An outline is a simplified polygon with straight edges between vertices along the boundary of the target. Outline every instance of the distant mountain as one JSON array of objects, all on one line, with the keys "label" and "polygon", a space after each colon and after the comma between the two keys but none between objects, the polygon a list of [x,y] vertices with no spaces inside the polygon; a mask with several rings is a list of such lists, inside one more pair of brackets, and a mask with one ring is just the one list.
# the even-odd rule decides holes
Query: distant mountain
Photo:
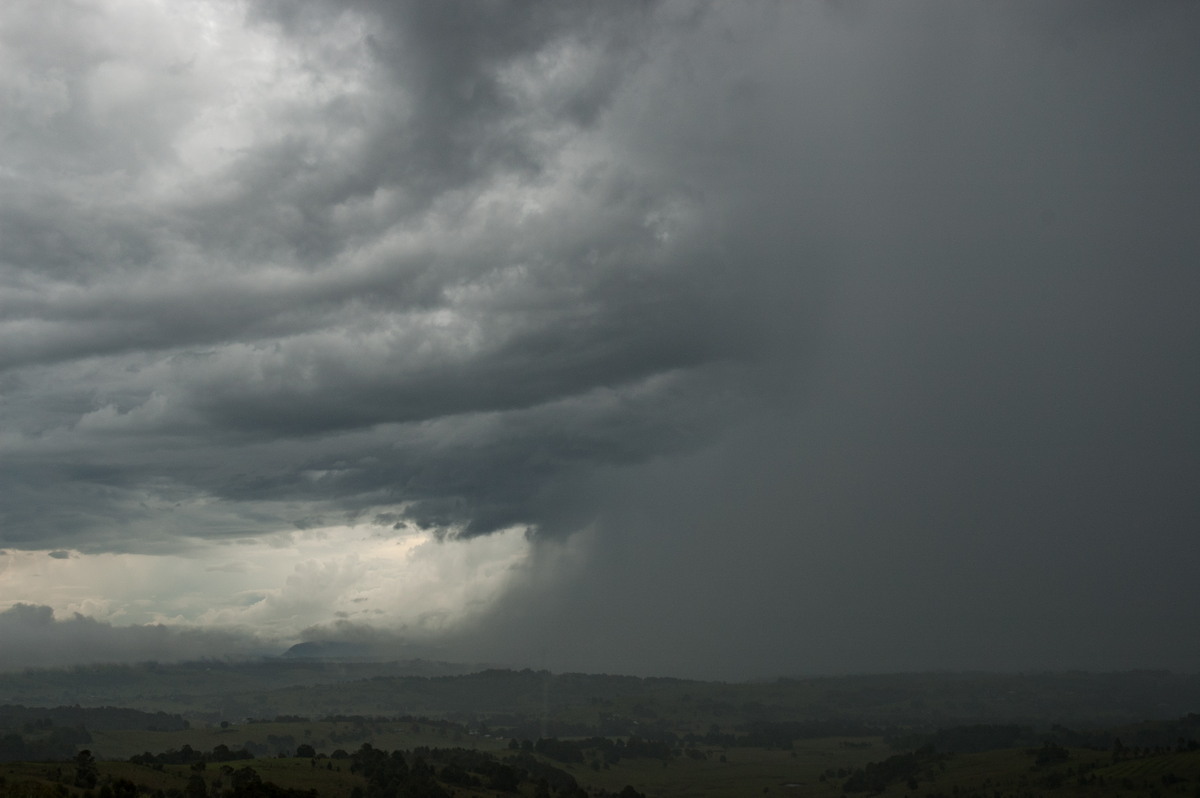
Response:
[{"label": "distant mountain", "polygon": [[2,705],[0,709],[0,729],[19,732],[46,731],[53,727],[86,728],[90,730],[109,730],[170,731],[188,729],[188,722],[180,715],[161,712],[150,713],[127,708],[101,707],[61,706],[51,708],[27,707],[20,705]]},{"label": "distant mountain", "polygon": [[418,658],[399,659],[394,646],[368,643],[333,641],[310,641],[293,645],[280,655],[279,659],[337,664],[369,663],[386,664],[388,676],[440,677],[464,675],[495,667],[487,664],[456,663]]},{"label": "distant mountain", "polygon": [[394,658],[394,652],[391,657],[386,653],[379,651],[377,647],[364,643],[329,641],[322,642],[314,641],[295,644],[282,654],[282,658],[295,659],[382,661]]}]

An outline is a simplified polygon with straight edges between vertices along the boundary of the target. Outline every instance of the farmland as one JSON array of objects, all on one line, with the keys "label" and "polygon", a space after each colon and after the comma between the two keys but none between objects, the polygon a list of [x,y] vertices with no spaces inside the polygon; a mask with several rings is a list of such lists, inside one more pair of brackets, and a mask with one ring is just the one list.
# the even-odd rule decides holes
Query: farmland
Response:
[{"label": "farmland", "polygon": [[933,674],[865,676],[738,683],[488,669],[415,676],[401,663],[265,663],[150,665],[0,675],[0,693],[9,703],[0,708],[0,795],[183,796],[321,795],[366,798],[395,795],[732,796],[943,796],[999,798],[1056,795],[1200,795],[1200,717],[1187,711],[1197,705],[1197,678],[1162,672],[1111,674]]}]

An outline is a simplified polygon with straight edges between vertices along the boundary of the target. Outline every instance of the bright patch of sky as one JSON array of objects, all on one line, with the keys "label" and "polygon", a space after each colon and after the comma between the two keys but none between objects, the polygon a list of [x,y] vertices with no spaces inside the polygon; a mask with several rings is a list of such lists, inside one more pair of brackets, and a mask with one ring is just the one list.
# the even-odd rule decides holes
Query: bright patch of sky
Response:
[{"label": "bright patch of sky", "polygon": [[384,534],[356,527],[328,527],[280,534],[264,540],[243,540],[222,545],[201,542],[185,555],[149,555],[133,553],[83,553],[71,550],[6,550],[0,554],[0,611],[20,603],[50,606],[61,619],[77,613],[119,626],[159,624],[243,632],[283,645],[297,642],[307,628],[340,621],[367,625],[422,641],[475,618],[518,577],[527,561],[530,544],[522,529],[511,529],[478,539],[441,541],[428,531]]}]

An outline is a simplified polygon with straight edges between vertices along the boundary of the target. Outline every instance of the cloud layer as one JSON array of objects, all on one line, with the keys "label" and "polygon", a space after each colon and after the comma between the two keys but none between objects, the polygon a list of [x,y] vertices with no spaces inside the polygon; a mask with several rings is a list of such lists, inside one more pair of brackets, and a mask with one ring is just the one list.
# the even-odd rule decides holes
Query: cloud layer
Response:
[{"label": "cloud layer", "polygon": [[[344,556],[372,557],[366,539],[457,538],[512,570],[506,590],[465,597],[473,573],[446,568],[438,590],[464,604],[446,647],[521,661],[539,648],[552,666],[729,675],[929,667],[1200,666],[1188,541],[1200,517],[1194,486],[1200,467],[1197,229],[1200,111],[1194,96],[1196,10],[1172,3],[815,5],[300,2],[96,3],[51,13],[30,2],[0,11],[0,127],[5,143],[0,179],[0,541],[9,551],[188,558],[203,564],[311,529],[343,529]],[[72,611],[84,599],[55,582],[9,572],[5,598]],[[191,599],[177,623],[231,624],[216,593]],[[240,589],[268,594],[300,566],[290,561]],[[134,593],[97,584],[94,602],[133,606]],[[315,610],[292,619],[289,633],[339,622]],[[374,622],[394,631],[412,619],[399,605]],[[488,544],[527,535],[528,557]]]},{"label": "cloud layer", "polygon": [[0,668],[8,670],[65,666],[98,663],[199,660],[216,656],[233,657],[253,657],[272,652],[255,639],[224,631],[174,628],[164,625],[116,626],[78,614],[66,619],[56,618],[50,606],[17,603],[0,613],[0,635],[6,643],[0,651]]}]

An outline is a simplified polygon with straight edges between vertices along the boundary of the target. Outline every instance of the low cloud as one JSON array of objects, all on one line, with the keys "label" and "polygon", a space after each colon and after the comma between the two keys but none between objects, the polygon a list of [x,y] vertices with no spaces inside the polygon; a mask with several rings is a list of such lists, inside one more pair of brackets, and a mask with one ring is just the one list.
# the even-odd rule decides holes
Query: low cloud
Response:
[{"label": "low cloud", "polygon": [[58,667],[82,664],[143,661],[165,662],[214,658],[244,658],[276,652],[274,647],[252,637],[226,632],[155,625],[119,627],[78,614],[59,620],[49,606],[17,604],[0,613],[0,637],[5,641],[0,650],[0,668],[7,670],[35,667]]}]

